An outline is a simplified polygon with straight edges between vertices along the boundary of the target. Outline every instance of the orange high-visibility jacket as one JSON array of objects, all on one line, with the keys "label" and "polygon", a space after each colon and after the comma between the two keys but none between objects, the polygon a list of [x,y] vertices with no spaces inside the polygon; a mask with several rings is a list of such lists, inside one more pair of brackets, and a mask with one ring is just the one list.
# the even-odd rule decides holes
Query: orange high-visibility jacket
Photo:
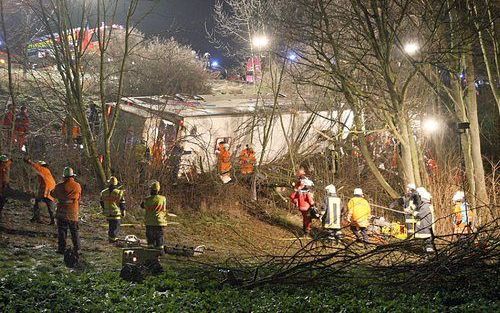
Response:
[{"label": "orange high-visibility jacket", "polygon": [[82,189],[79,183],[72,177],[66,178],[64,182],[57,184],[55,188],[51,193],[52,196],[57,199],[57,208],[56,217],[59,219],[74,221],[78,221],[79,209],[79,202],[81,198]]},{"label": "orange high-visibility jacket", "polygon": [[47,198],[53,201],[54,199],[50,194],[52,190],[54,190],[56,183],[54,178],[49,168],[43,166],[37,163],[30,162],[31,166],[34,168],[38,175],[39,184],[38,197],[41,198]]},{"label": "orange high-visibility jacket", "polygon": [[472,231],[472,227],[476,217],[476,214],[474,210],[471,210],[469,204],[464,204],[463,202],[459,202],[454,204],[453,211],[453,219],[455,226],[453,231],[457,234],[468,233]]},{"label": "orange high-visibility jacket", "polygon": [[222,174],[230,171],[232,167],[231,160],[231,154],[228,149],[227,151],[222,144],[219,147],[218,161],[218,165],[220,173]]},{"label": "orange high-visibility jacket", "polygon": [[245,175],[253,173],[254,169],[254,164],[256,163],[256,159],[254,151],[250,149],[243,149],[240,155],[240,163],[241,173]]},{"label": "orange high-visibility jacket", "polygon": [[9,180],[10,169],[12,165],[13,161],[9,160],[5,162],[0,162],[0,195],[2,194],[9,183],[10,178]]}]

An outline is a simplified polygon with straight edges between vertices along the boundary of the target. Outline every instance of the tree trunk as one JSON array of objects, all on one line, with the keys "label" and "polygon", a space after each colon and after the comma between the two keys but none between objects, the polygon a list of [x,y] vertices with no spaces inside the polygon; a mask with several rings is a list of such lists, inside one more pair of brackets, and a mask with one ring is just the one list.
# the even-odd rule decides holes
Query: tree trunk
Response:
[{"label": "tree trunk", "polygon": [[[464,165],[465,167],[465,173],[468,184],[469,190],[469,194],[473,196],[469,201],[472,206],[475,206],[475,196],[476,192],[474,178],[474,169],[470,147],[470,134],[466,132],[461,134],[459,139],[461,142],[462,152],[461,150]],[[464,100],[462,96],[463,92],[461,87],[461,83],[460,78],[452,80],[452,95],[455,106],[456,115],[459,122],[465,122],[468,120],[467,117],[465,105]],[[459,189],[462,189],[461,185]],[[464,192],[468,192],[465,189]]]},{"label": "tree trunk", "polygon": [[[481,152],[480,129],[477,113],[477,97],[474,80],[475,74],[472,52],[468,52],[465,57],[467,78],[466,103],[467,114],[470,122],[470,144],[471,154],[474,170],[474,176],[477,204],[479,206],[489,205],[489,199],[486,187],[484,169]],[[487,213],[487,210],[483,210],[479,211]]]},{"label": "tree trunk", "polygon": [[400,143],[401,149],[401,163],[404,176],[405,183],[413,183],[418,185],[413,168],[413,163],[411,150],[410,146],[410,142],[407,118],[399,114],[397,123],[399,132],[402,139]]},{"label": "tree trunk", "polygon": [[[372,157],[369,151],[364,134],[358,134],[358,139],[360,146],[360,150],[370,170],[384,190],[393,198],[398,198],[400,194],[393,189],[385,179],[379,170],[374,162]],[[354,118],[355,125],[358,130],[363,129],[363,125],[359,114],[355,111]]]}]

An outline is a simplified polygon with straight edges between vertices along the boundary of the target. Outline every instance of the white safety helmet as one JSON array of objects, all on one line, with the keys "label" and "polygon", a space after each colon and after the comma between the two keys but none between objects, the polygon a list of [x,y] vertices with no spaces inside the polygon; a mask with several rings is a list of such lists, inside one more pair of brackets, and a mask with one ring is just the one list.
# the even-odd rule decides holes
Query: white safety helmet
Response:
[{"label": "white safety helmet", "polygon": [[303,179],[302,178],[301,183],[306,187],[310,187],[314,186],[314,185],[313,181],[307,178]]},{"label": "white safety helmet", "polygon": [[331,184],[327,186],[326,185],[325,189],[327,193],[332,194],[336,194],[336,187],[332,184]]},{"label": "white safety helmet", "polygon": [[229,146],[230,147],[228,143],[224,143],[223,146],[226,150],[229,150]]},{"label": "white safety helmet", "polygon": [[356,196],[363,196],[363,192],[361,188],[355,188],[353,194]]},{"label": "white safety helmet", "polygon": [[416,190],[419,195],[422,195],[423,193],[427,193],[427,191],[425,187],[418,187]]},{"label": "white safety helmet", "polygon": [[416,189],[422,200],[429,201],[433,198],[432,197],[430,193],[423,187],[419,187]]},{"label": "white safety helmet", "polygon": [[464,192],[462,191],[457,191],[454,195],[452,199],[453,202],[456,202],[463,201],[463,200],[465,196]]},{"label": "white safety helmet", "polygon": [[413,183],[409,183],[408,185],[407,183],[407,188],[410,190],[416,190],[416,185]]}]

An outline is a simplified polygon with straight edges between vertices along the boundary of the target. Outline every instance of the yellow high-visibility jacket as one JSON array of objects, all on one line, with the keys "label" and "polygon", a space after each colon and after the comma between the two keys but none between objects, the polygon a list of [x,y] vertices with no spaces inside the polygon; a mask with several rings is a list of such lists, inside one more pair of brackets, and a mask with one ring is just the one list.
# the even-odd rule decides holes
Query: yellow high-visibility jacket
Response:
[{"label": "yellow high-visibility jacket", "polygon": [[119,189],[113,189],[112,191],[108,188],[101,191],[101,199],[103,206],[103,213],[107,219],[111,219],[116,220],[121,219],[122,212],[120,206],[125,203],[124,196],[124,191]]},{"label": "yellow high-visibility jacket", "polygon": [[145,209],[145,224],[148,226],[167,226],[167,219],[166,198],[161,195],[151,195],[145,199],[141,206]]},{"label": "yellow high-visibility jacket", "polygon": [[348,220],[354,225],[360,227],[365,227],[369,226],[370,222],[371,214],[371,208],[367,200],[361,197],[355,197],[351,198],[347,205],[348,211]]}]

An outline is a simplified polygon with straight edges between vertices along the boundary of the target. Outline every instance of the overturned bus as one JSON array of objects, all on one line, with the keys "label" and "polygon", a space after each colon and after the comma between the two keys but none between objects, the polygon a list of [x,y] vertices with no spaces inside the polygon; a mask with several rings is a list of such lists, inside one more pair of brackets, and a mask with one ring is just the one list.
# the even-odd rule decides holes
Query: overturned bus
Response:
[{"label": "overturned bus", "polygon": [[262,163],[269,163],[284,156],[289,150],[289,146],[300,147],[297,152],[314,152],[321,148],[320,142],[325,140],[321,133],[346,136],[353,122],[353,114],[349,109],[341,112],[325,109],[309,110],[282,96],[276,101],[270,97],[247,97],[231,95],[213,95],[189,97],[177,95],[167,96],[128,97],[122,99],[119,118],[114,139],[115,148],[119,151],[131,151],[138,146],[144,146],[152,158],[158,161],[166,160],[176,145],[182,149],[182,166],[184,171],[195,169],[198,173],[212,170],[216,164],[216,147],[221,140],[229,143],[233,157],[239,154],[246,144],[252,143],[259,160],[263,150]]}]

